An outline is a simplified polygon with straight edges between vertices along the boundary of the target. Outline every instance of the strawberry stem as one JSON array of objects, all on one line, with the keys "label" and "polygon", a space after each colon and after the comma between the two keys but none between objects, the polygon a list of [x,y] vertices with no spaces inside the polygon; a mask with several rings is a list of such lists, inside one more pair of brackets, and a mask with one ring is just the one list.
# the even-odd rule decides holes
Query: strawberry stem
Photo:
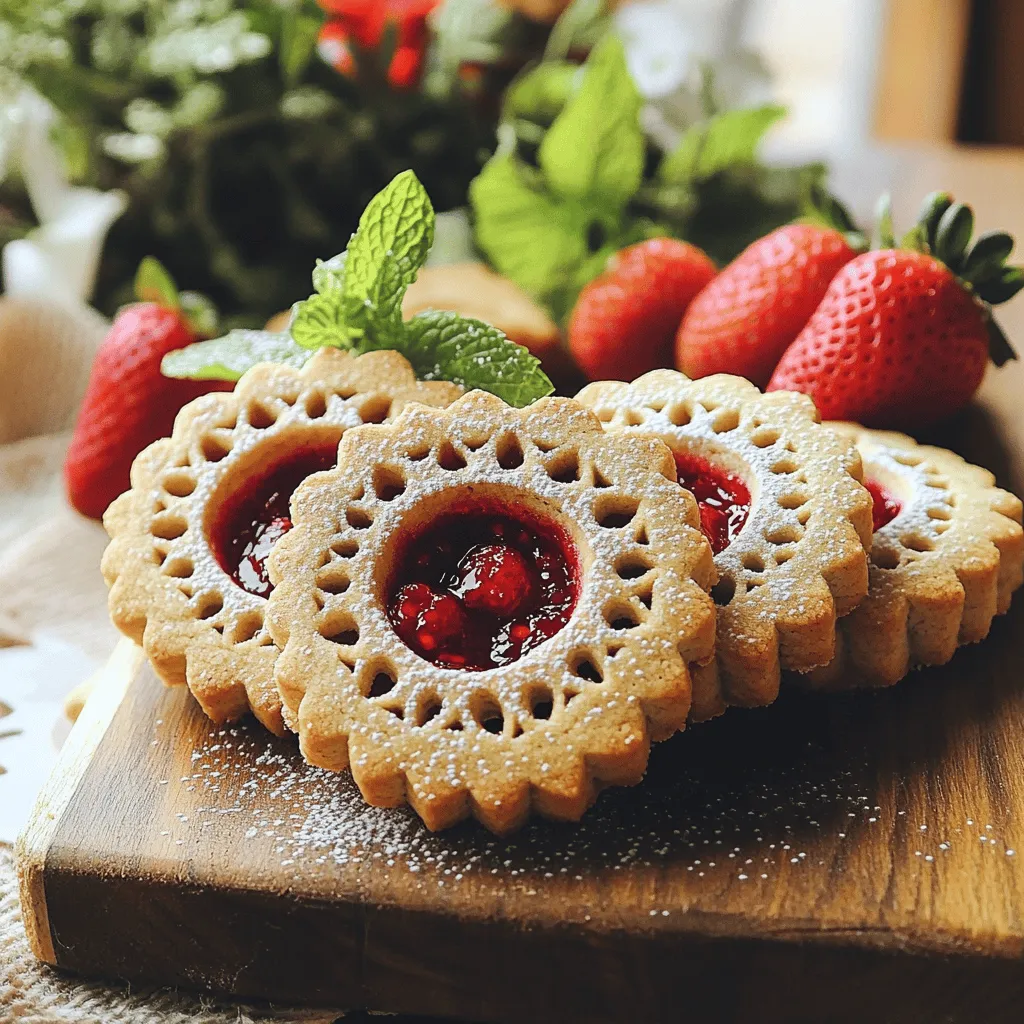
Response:
[{"label": "strawberry stem", "polygon": [[180,308],[180,298],[177,287],[168,271],[155,257],[147,256],[140,262],[134,281],[134,292],[139,301],[156,303],[167,308],[176,310]]}]

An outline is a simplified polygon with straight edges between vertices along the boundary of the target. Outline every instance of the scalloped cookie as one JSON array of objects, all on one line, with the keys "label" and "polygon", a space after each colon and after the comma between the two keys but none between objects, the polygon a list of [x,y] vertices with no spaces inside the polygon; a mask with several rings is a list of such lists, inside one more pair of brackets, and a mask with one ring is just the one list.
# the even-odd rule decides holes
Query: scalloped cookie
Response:
[{"label": "scalloped cookie", "polygon": [[491,830],[503,833],[521,825],[531,811],[557,819],[578,820],[602,786],[636,784],[645,772],[650,744],[683,728],[690,706],[690,666],[710,659],[714,645],[713,561],[692,496],[676,485],[672,454],[660,441],[607,435],[591,412],[569,399],[544,399],[520,411],[483,392],[471,392],[443,411],[411,404],[394,422],[351,431],[342,439],[339,468],[307,479],[292,498],[294,528],[278,542],[269,561],[274,588],[266,622],[282,652],[274,673],[284,701],[297,723],[302,753],[310,763],[336,771],[349,767],[366,801],[382,807],[410,803],[430,829],[442,829],[472,814]]},{"label": "scalloped cookie", "polygon": [[1024,539],[1021,500],[994,485],[994,475],[947,450],[920,445],[905,435],[868,429],[849,423],[830,423],[826,426],[855,443],[864,461],[865,481],[873,496],[875,531],[870,556],[870,586],[867,598],[842,622],[837,655],[832,663],[802,679],[803,685],[834,689],[895,684],[914,667],[947,663],[959,646],[986,638],[995,615],[1007,612],[1013,593],[1024,581]]},{"label": "scalloped cookie", "polygon": [[821,426],[811,399],[789,391],[764,394],[743,378],[719,374],[694,381],[673,370],[656,370],[631,383],[600,382],[587,385],[576,398],[594,411],[610,433],[659,438],[670,447],[676,459],[680,484],[694,492],[700,505],[702,527],[712,544],[719,580],[712,593],[719,610],[715,659],[695,672],[693,718],[700,721],[721,713],[728,705],[755,706],[772,702],[778,694],[782,668],[805,672],[830,662],[835,654],[837,617],[848,614],[867,593],[868,575],[865,548],[871,537],[871,497],[861,484],[861,461],[852,443]]},{"label": "scalloped cookie", "polygon": [[358,357],[328,349],[314,356],[301,371],[270,363],[254,367],[241,378],[233,392],[206,394],[180,410],[171,437],[155,443],[139,454],[131,470],[132,488],[113,502],[103,520],[111,539],[101,565],[110,589],[109,608],[115,626],[142,645],[161,678],[169,684],[186,683],[206,714],[217,722],[234,719],[251,710],[268,729],[280,735],[284,730],[280,699],[271,674],[278,651],[263,623],[269,585],[264,566],[271,542],[289,527],[287,504],[292,489],[311,472],[335,465],[339,441],[348,428],[389,418],[410,400],[445,406],[463,391],[454,384],[417,382],[407,361],[394,352],[375,352]]}]

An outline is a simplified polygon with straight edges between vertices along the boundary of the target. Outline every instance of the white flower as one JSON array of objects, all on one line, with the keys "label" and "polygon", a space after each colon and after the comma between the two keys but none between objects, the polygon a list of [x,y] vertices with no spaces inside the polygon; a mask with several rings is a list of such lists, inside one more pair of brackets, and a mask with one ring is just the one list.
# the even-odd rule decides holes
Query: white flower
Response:
[{"label": "white flower", "polygon": [[102,144],[105,152],[112,157],[127,163],[142,163],[156,158],[163,153],[164,146],[161,140],[154,135],[128,132],[110,134],[104,137]]}]

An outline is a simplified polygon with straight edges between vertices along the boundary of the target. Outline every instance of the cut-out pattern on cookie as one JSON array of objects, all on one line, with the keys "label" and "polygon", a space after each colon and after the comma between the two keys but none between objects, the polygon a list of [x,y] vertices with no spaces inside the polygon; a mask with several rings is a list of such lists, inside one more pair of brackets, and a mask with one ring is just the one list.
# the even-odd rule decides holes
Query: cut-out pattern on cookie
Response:
[{"label": "cut-out pattern on cookie", "polygon": [[[335,770],[350,769],[368,803],[389,806],[409,801],[431,829],[446,827],[471,814],[499,833],[520,825],[531,811],[555,818],[578,819],[603,785],[636,783],[646,767],[649,744],[684,727],[690,703],[689,666],[712,656],[715,615],[708,593],[714,570],[710,547],[698,530],[695,500],[675,484],[671,452],[658,441],[606,435],[592,414],[569,399],[545,399],[522,411],[475,391],[442,411],[411,405],[394,423],[351,431],[343,438],[338,469],[305,482],[293,499],[294,526],[272,552],[268,627],[283,651],[274,672],[286,706],[297,721],[302,753],[313,764]],[[511,518],[555,524],[572,543],[578,559],[576,602],[565,626],[511,663],[475,671],[430,663],[398,638],[389,618],[388,599],[410,549],[405,542],[437,519],[480,504],[507,509]],[[379,491],[382,467],[385,481],[401,478],[402,492]],[[324,587],[324,581],[340,579],[344,587]]]},{"label": "cut-out pattern on cookie", "polygon": [[705,516],[704,529],[717,528],[721,548],[715,556],[719,579],[712,593],[718,607],[718,635],[715,660],[695,673],[693,718],[700,721],[720,713],[727,706],[769,704],[777,695],[783,668],[804,672],[830,661],[835,654],[836,618],[850,612],[867,591],[866,548],[871,538],[871,498],[860,482],[862,465],[853,445],[822,427],[812,402],[805,396],[788,392],[764,394],[743,378],[719,374],[694,381],[672,370],[656,370],[631,383],[601,382],[588,385],[576,398],[596,413],[609,432],[660,438],[680,460],[681,479],[692,477],[694,465],[707,462],[721,474],[718,491],[750,500],[750,508],[733,517],[742,526],[732,531],[721,515]]},{"label": "cut-out pattern on cookie", "polygon": [[906,435],[866,429],[853,424],[831,423],[827,426],[856,444],[864,462],[865,477],[881,506],[870,557],[869,595],[841,624],[837,655],[832,663],[799,680],[803,685],[831,689],[893,685],[915,667],[949,662],[957,647],[987,637],[994,616],[1008,611],[1012,595],[1024,579],[1024,539],[1021,500],[995,486],[992,474],[943,449],[919,445]]},{"label": "cut-out pattern on cookie", "polygon": [[[269,552],[254,550],[248,578],[225,563],[226,543],[212,540],[223,529],[219,519],[246,488],[294,462],[327,452],[323,464],[333,464],[338,444],[346,429],[385,417],[411,400],[443,406],[462,393],[455,384],[417,382],[407,361],[395,352],[375,352],[357,358],[333,349],[318,353],[301,371],[267,363],[245,373],[232,393],[212,393],[189,404],[178,414],[172,436],[153,444],[138,456],[132,470],[132,489],[113,502],[103,521],[112,539],[103,559],[103,572],[111,589],[108,603],[115,626],[144,646],[159,675],[168,683],[186,683],[206,713],[216,721],[232,720],[251,710],[273,733],[283,733],[282,708],[271,674],[278,651],[264,625],[266,601],[259,585],[259,561]],[[267,550],[274,534],[262,538]]]}]

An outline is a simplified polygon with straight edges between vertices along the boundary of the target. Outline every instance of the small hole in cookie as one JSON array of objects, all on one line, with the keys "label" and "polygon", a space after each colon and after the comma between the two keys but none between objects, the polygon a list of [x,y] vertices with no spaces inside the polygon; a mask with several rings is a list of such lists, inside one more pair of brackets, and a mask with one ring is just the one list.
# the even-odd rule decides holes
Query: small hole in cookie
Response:
[{"label": "small hole in cookie", "polygon": [[456,732],[463,731],[464,727],[460,719],[455,719],[447,724],[445,727],[446,730]]},{"label": "small hole in cookie", "polygon": [[762,573],[765,569],[765,563],[763,558],[757,553],[751,552],[744,555],[742,559],[742,564],[744,568],[751,572]]},{"label": "small hole in cookie", "polygon": [[685,426],[690,423],[692,416],[691,410],[687,404],[682,402],[677,402],[670,405],[667,410],[666,415],[670,422],[676,426]]},{"label": "small hole in cookie", "polygon": [[343,400],[348,400],[357,394],[357,389],[350,385],[339,384],[332,389],[332,393]]},{"label": "small hole in cookie", "polygon": [[337,612],[333,614],[328,613],[322,617],[319,627],[320,634],[329,641],[340,646],[353,646],[358,642],[360,634],[357,624],[350,614],[343,612]]},{"label": "small hole in cookie", "polygon": [[614,418],[614,409],[603,407],[594,411],[598,419],[603,423],[608,423]]},{"label": "small hole in cookie", "polygon": [[722,409],[715,417],[712,423],[712,429],[717,433],[724,433],[734,430],[739,426],[740,418],[738,410],[730,409]]},{"label": "small hole in cookie", "polygon": [[346,511],[346,519],[349,525],[355,529],[367,529],[372,525],[373,519],[371,515],[366,511],[356,506],[349,506]]},{"label": "small hole in cookie", "polygon": [[522,448],[517,438],[509,433],[497,438],[495,449],[496,457],[499,464],[503,469],[508,470],[519,468],[524,463],[524,456]]},{"label": "small hole in cookie", "polygon": [[785,546],[777,549],[774,555],[775,561],[777,565],[782,565],[792,559],[796,553],[796,548],[793,546]]},{"label": "small hole in cookie", "polygon": [[414,448],[406,452],[405,456],[409,461],[416,462],[423,461],[430,453],[430,447],[425,445],[424,446]]},{"label": "small hole in cookie", "polygon": [[611,486],[611,483],[597,467],[595,466],[593,470],[593,486],[596,488],[606,488]]},{"label": "small hole in cookie", "polygon": [[636,579],[644,575],[653,568],[652,564],[646,559],[638,555],[628,555],[620,559],[616,566],[617,575],[622,579],[627,580]]},{"label": "small hole in cookie", "polygon": [[337,595],[345,593],[350,585],[350,580],[347,572],[342,569],[337,563],[332,563],[319,571],[316,578],[317,587],[326,594]]},{"label": "small hole in cookie", "polygon": [[393,500],[404,492],[406,487],[405,476],[399,468],[394,466],[378,466],[374,472],[374,489],[379,499],[386,502]]},{"label": "small hole in cookie", "polygon": [[626,603],[616,602],[605,608],[604,613],[605,620],[611,628],[617,631],[626,631],[637,627],[640,623],[639,617],[636,611]]},{"label": "small hole in cookie", "polygon": [[927,514],[930,519],[945,521],[952,519],[952,513],[948,507],[938,506],[927,509]]},{"label": "small hole in cookie", "polygon": [[600,526],[610,529],[616,529],[628,525],[636,516],[640,503],[634,499],[620,495],[607,495],[598,500],[595,510],[595,518]]},{"label": "small hole in cookie", "polygon": [[162,571],[165,575],[175,578],[182,579],[186,579],[192,576],[194,570],[194,566],[191,558],[183,556],[177,556],[165,562]]},{"label": "small hole in cookie", "polygon": [[203,456],[208,462],[215,463],[221,460],[231,451],[231,443],[213,434],[204,437],[201,442],[201,451]]},{"label": "small hole in cookie", "polygon": [[183,516],[172,513],[164,513],[152,519],[151,532],[153,536],[165,540],[174,540],[182,536],[186,531],[188,526],[187,521]]},{"label": "small hole in cookie", "polygon": [[393,705],[391,706],[385,705],[384,709],[400,720],[404,720],[404,708],[399,705]]},{"label": "small hole in cookie", "polygon": [[901,538],[901,541],[906,548],[912,551],[919,552],[928,552],[934,550],[934,542],[928,537],[922,534],[910,534]]},{"label": "small hole in cookie", "polygon": [[360,418],[364,424],[383,423],[391,412],[391,400],[385,396],[370,396],[358,410]]},{"label": "small hole in cookie", "polygon": [[547,720],[551,718],[554,707],[554,698],[551,690],[546,687],[538,687],[532,693],[529,700],[532,717],[536,720]]},{"label": "small hole in cookie", "polygon": [[443,441],[438,449],[437,462],[441,469],[448,471],[456,471],[465,467],[467,463],[465,459],[459,451],[448,441]]},{"label": "small hole in cookie", "polygon": [[626,409],[624,412],[622,417],[624,425],[629,426],[637,426],[643,423],[644,417],[637,411],[633,409]]},{"label": "small hole in cookie", "polygon": [[871,553],[871,560],[878,568],[890,570],[898,568],[901,558],[900,552],[894,548],[890,547],[881,548],[876,544]]},{"label": "small hole in cookie", "polygon": [[796,520],[802,526],[806,526],[812,514],[812,509],[809,507],[802,507],[797,513]]},{"label": "small hole in cookie", "polygon": [[641,583],[636,592],[636,596],[645,607],[650,611],[653,601],[653,580],[647,582]]},{"label": "small hole in cookie", "polygon": [[533,437],[531,440],[535,447],[542,453],[548,453],[559,447],[561,441],[545,437]]},{"label": "small hole in cookie", "polygon": [[[578,677],[593,683],[599,683],[603,682],[604,677],[602,672],[596,661],[590,654],[585,653],[576,657],[572,667],[572,672]],[[620,648],[616,648],[616,653]]]},{"label": "small hole in cookie", "polygon": [[780,496],[778,500],[779,507],[789,510],[794,510],[799,508],[807,503],[809,499],[807,495],[799,491],[795,491]]},{"label": "small hole in cookie", "polygon": [[773,474],[790,474],[796,472],[798,467],[795,461],[789,458],[783,458],[778,460],[771,465],[770,469]]},{"label": "small hole in cookie", "polygon": [[579,695],[579,691],[569,688],[565,688],[563,691],[563,697],[565,706],[568,707],[572,700]]},{"label": "small hole in cookie", "polygon": [[645,524],[641,524],[635,536],[635,542],[639,545],[649,545],[649,538]]},{"label": "small hole in cookie", "polygon": [[905,466],[912,467],[919,465],[924,460],[921,455],[909,452],[903,452],[891,451],[891,456],[893,460]]},{"label": "small hole in cookie", "polygon": [[397,684],[397,680],[395,675],[391,669],[382,669],[374,675],[368,692],[367,697],[372,699],[381,697],[391,692]]},{"label": "small hole in cookie", "polygon": [[196,486],[196,481],[191,473],[181,471],[168,474],[163,480],[163,487],[166,492],[174,497],[184,498],[192,494]]},{"label": "small hole in cookie", "polygon": [[277,397],[288,406],[294,406],[299,397],[299,393],[298,389],[285,391],[280,393]]},{"label": "small hole in cookie", "polygon": [[240,617],[230,635],[231,642],[235,644],[245,643],[253,639],[263,627],[263,617],[261,613],[254,611]]},{"label": "small hole in cookie", "polygon": [[488,732],[496,735],[502,733],[504,728],[504,716],[500,707],[494,698],[489,695],[485,695],[478,699],[477,706],[474,712],[474,718],[478,725]]},{"label": "small hole in cookie", "polygon": [[438,716],[442,709],[442,700],[435,694],[430,694],[426,697],[421,699],[416,708],[416,716],[413,722],[415,726],[420,727],[424,726]]},{"label": "small hole in cookie", "polygon": [[567,484],[572,483],[580,479],[580,467],[578,454],[574,451],[560,453],[551,460],[546,466],[547,473],[551,479],[557,482]]},{"label": "small hole in cookie", "polygon": [[201,620],[209,619],[218,614],[223,608],[223,599],[220,594],[214,593],[210,593],[202,597],[196,607],[196,616]]},{"label": "small hole in cookie", "polygon": [[356,540],[347,538],[335,541],[331,545],[331,551],[341,558],[350,558],[356,555],[359,550],[359,545]]},{"label": "small hole in cookie", "polygon": [[276,415],[261,402],[255,401],[249,404],[246,409],[246,417],[250,426],[256,429],[266,429],[273,425],[276,421]]},{"label": "small hole in cookie", "polygon": [[800,539],[802,532],[797,526],[790,524],[783,524],[785,525],[776,526],[765,532],[765,538],[768,543],[775,545],[794,543]]},{"label": "small hole in cookie", "polygon": [[622,644],[608,644],[606,651],[608,659],[614,659],[624,648]]},{"label": "small hole in cookie", "polygon": [[779,431],[773,428],[768,427],[764,427],[756,430],[751,436],[750,440],[757,448],[765,448],[770,446],[776,442],[780,436]]},{"label": "small hole in cookie", "polygon": [[712,598],[716,604],[723,607],[729,605],[735,596],[736,592],[736,584],[732,577],[724,576],[711,588],[711,594]]},{"label": "small hole in cookie", "polygon": [[322,392],[318,391],[313,391],[305,399],[304,406],[307,416],[311,419],[317,419],[322,417],[326,414],[327,408],[326,398]]},{"label": "small hole in cookie", "polygon": [[461,439],[463,446],[470,451],[476,451],[485,446],[490,436],[484,431],[478,431],[476,432],[464,433]]}]

